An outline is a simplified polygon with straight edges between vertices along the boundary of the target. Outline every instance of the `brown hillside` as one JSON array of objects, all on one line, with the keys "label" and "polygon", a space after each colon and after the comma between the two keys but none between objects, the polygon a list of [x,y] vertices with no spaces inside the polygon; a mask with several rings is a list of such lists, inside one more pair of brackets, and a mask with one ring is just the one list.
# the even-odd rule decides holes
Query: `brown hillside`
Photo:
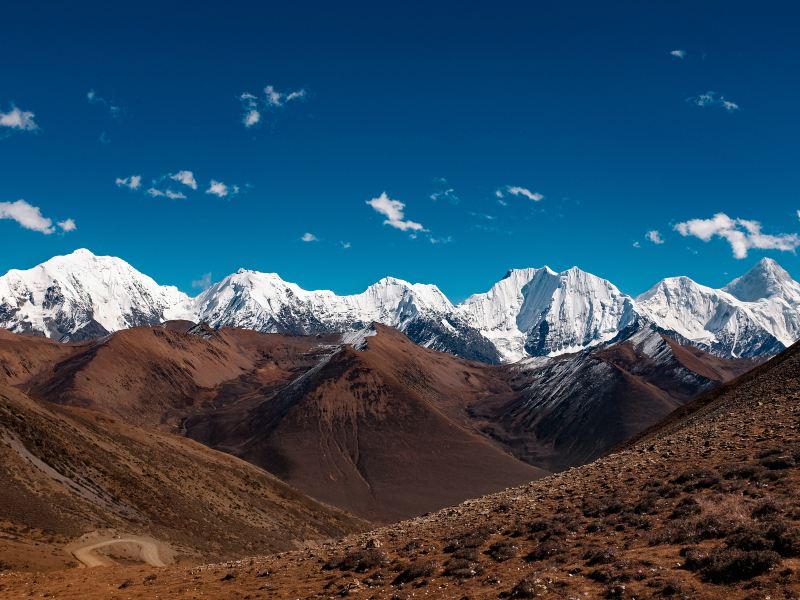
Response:
[{"label": "brown hillside", "polygon": [[53,569],[76,563],[65,547],[86,533],[112,531],[132,535],[146,535],[169,547],[179,560],[196,562],[292,548],[302,540],[327,538],[364,527],[364,522],[314,501],[256,467],[187,439],[154,431],[140,430],[93,411],[42,404],[0,383],[0,568],[5,569]]},{"label": "brown hillside", "polygon": [[89,575],[80,571],[63,572],[46,579],[13,574],[1,579],[6,593],[48,593],[63,599],[113,597],[122,581],[129,581],[124,598],[326,598],[344,596],[371,598],[643,598],[732,599],[797,598],[800,593],[800,350],[798,344],[749,375],[700,399],[695,410],[679,413],[634,446],[581,467],[432,514],[316,548],[195,569],[106,569]]}]

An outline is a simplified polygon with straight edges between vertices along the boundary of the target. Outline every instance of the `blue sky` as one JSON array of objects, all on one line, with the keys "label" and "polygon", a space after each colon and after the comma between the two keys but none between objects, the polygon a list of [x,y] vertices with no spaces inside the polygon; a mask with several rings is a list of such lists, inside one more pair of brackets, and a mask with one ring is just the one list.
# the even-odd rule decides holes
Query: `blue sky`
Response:
[{"label": "blue sky", "polygon": [[[209,272],[214,281],[241,267],[277,272],[304,287],[355,293],[384,275],[438,284],[454,301],[487,288],[509,268],[548,265],[559,270],[575,265],[612,280],[625,292],[639,294],[663,276],[686,274],[708,285],[721,285],[766,254],[798,277],[800,159],[798,10],[791,3],[751,2],[598,2],[373,3],[232,3],[212,7],[189,3],[30,3],[5,6],[0,31],[0,223],[0,271],[29,266],[79,247],[119,256],[160,281],[188,291]],[[190,170],[198,189],[168,177]],[[225,183],[226,197],[207,192],[212,181]],[[140,175],[138,190],[115,182]],[[260,120],[248,127],[243,121],[254,109]]]}]

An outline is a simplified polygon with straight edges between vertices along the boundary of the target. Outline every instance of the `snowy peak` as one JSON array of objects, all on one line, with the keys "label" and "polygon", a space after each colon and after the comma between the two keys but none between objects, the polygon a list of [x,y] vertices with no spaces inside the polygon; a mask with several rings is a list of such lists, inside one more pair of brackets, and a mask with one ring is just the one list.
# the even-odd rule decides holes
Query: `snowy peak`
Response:
[{"label": "snowy peak", "polygon": [[686,277],[665,278],[635,300],[604,279],[574,267],[559,273],[547,267],[511,269],[485,293],[475,294],[455,307],[436,285],[412,283],[392,277],[383,278],[356,295],[339,295],[329,290],[308,291],[276,274],[240,269],[192,299],[172,286],[162,286],[117,257],[97,256],[84,248],[67,255],[55,257],[29,270],[12,270],[0,278],[0,327],[14,331],[37,333],[65,341],[100,336],[120,329],[178,319],[269,332],[304,334],[359,332],[374,322],[396,328],[423,346],[486,362],[512,362],[531,356],[556,356],[628,338],[650,324],[678,339],[726,356],[754,356],[774,354],[800,338],[800,285],[774,261],[765,259],[721,290],[703,286]]},{"label": "snowy peak", "polygon": [[632,300],[608,281],[574,267],[558,274],[547,266],[537,269],[513,269],[486,293],[472,296],[456,309],[472,325],[497,346],[504,360],[515,361],[530,355],[554,355],[572,352],[610,340],[636,320]]},{"label": "snowy peak", "polygon": [[740,300],[747,302],[754,302],[765,298],[782,297],[788,301],[796,303],[800,302],[800,285],[792,279],[788,272],[783,269],[776,261],[768,258],[763,258],[749,271],[744,275],[734,280],[722,289]]},{"label": "snowy peak", "polygon": [[160,285],[119,258],[107,256],[97,256],[84,248],[67,255],[55,257],[31,269],[10,271],[0,279],[0,326],[19,332],[36,332],[56,339],[73,340],[94,336],[133,326],[158,323],[167,320],[192,317],[189,298],[174,287]]}]

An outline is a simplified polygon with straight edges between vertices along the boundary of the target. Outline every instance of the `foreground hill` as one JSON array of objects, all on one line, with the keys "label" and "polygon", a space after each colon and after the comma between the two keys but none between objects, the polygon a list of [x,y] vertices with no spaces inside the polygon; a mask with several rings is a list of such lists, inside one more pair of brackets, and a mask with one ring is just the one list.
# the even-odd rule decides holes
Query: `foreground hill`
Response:
[{"label": "foreground hill", "polygon": [[534,598],[797,598],[800,590],[800,350],[797,346],[709,396],[647,433],[639,442],[593,463],[519,487],[338,542],[287,553],[194,569],[116,569],[61,572],[45,579],[13,574],[0,580],[6,594],[48,593],[60,598],[110,598],[125,581],[125,598],[325,598],[350,595],[367,598]]},{"label": "foreground hill", "polygon": [[301,540],[330,538],[364,527],[364,522],[308,498],[257,467],[184,438],[155,431],[141,430],[95,412],[38,402],[0,382],[0,538],[0,569],[54,569],[76,564],[69,550],[81,547],[81,542],[96,541],[119,535],[141,543],[141,535],[160,552],[151,562],[192,561],[228,558],[295,547]]}]

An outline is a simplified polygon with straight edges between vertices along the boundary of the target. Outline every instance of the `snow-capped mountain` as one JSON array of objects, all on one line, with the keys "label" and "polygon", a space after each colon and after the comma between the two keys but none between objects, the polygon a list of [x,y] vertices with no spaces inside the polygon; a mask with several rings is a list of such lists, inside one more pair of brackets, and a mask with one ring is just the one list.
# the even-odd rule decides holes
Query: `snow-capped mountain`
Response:
[{"label": "snow-capped mountain", "polygon": [[683,339],[721,355],[746,357],[774,354],[800,339],[800,286],[775,261],[765,258],[746,274],[736,279],[722,289],[715,289],[700,285],[686,277],[666,278],[637,298],[637,308],[644,317],[666,331],[671,332]]},{"label": "snow-capped mountain", "polygon": [[357,331],[375,321],[404,331],[410,338],[421,345],[484,361],[497,362],[498,355],[493,346],[455,315],[453,305],[435,285],[413,284],[395,278],[387,277],[370,286],[361,294],[339,295],[327,290],[308,291],[282,279],[277,274],[240,270],[207,289],[195,299],[197,317],[215,327],[223,326],[245,328],[266,332],[301,334]]},{"label": "snow-capped mountain", "polygon": [[161,286],[119,258],[95,255],[83,248],[65,256],[57,256],[29,270],[11,270],[0,278],[0,327],[17,332],[32,332],[63,341],[73,341],[91,337],[98,337],[117,330],[135,326],[154,324],[171,319],[194,318],[190,298],[173,286]]},{"label": "snow-capped mountain", "polygon": [[774,354],[800,338],[800,284],[771,259],[763,259],[751,271],[719,290],[703,286],[685,277],[666,278],[634,300],[610,282],[574,267],[559,274],[547,267],[511,270],[487,292],[474,295],[456,306],[434,285],[414,284],[387,276],[358,294],[340,295],[328,290],[307,291],[270,273],[239,270],[192,299],[173,287],[160,285],[119,258],[95,255],[83,249],[66,256],[55,257],[27,271],[12,270],[0,278],[0,327],[19,332],[31,332],[66,341],[101,336],[120,329],[178,319],[271,332],[302,334],[358,332],[374,321],[400,329],[419,345],[486,362],[513,362],[531,356],[557,356],[623,340],[651,325],[676,339],[725,356],[751,357]]},{"label": "snow-capped mountain", "polygon": [[633,299],[621,292],[610,282],[574,267],[561,273],[556,273],[548,267],[538,269],[524,269],[512,270],[486,293],[473,295],[456,308],[456,312],[494,344],[505,361],[512,362],[531,355],[555,355],[573,352],[609,341],[638,322]]}]

